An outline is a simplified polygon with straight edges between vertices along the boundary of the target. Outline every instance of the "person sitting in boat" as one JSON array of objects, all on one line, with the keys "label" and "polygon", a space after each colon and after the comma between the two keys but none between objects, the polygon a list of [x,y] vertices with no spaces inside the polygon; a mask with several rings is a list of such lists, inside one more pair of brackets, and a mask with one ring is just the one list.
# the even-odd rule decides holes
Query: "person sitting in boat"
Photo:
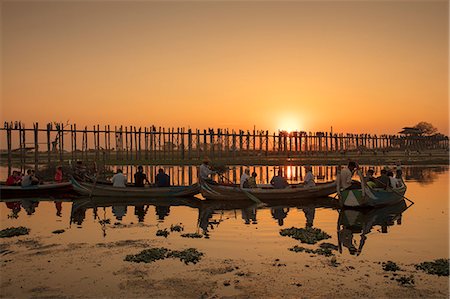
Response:
[{"label": "person sitting in boat", "polygon": [[359,189],[362,187],[361,186],[360,182],[353,181],[352,178],[354,173],[358,168],[356,162],[352,161],[350,161],[347,166],[346,168],[342,169],[340,174],[340,178],[342,189]]},{"label": "person sitting in boat", "polygon": [[7,186],[15,186],[20,185],[21,181],[20,171],[13,171],[11,175],[7,178],[6,183]]},{"label": "person sitting in boat", "polygon": [[249,188],[248,181],[248,180],[250,177],[250,169],[246,168],[241,176],[240,181],[240,188]]},{"label": "person sitting in boat", "polygon": [[402,169],[401,162],[399,161],[397,161],[395,169],[396,171],[395,178],[398,180],[402,180]]},{"label": "person sitting in boat", "polygon": [[58,166],[56,170],[55,177],[54,176],[54,181],[58,183],[62,183],[63,179],[63,174],[62,167],[60,166]]},{"label": "person sitting in boat", "polygon": [[204,159],[204,160],[199,169],[199,176],[200,180],[204,180],[209,182],[211,183],[215,183],[210,176],[213,174],[216,174],[216,172],[210,169],[209,164],[209,159]]},{"label": "person sitting in boat", "polygon": [[369,169],[364,179],[367,185],[371,188],[375,188],[376,186],[374,175],[374,171],[373,169]]},{"label": "person sitting in boat", "polygon": [[249,188],[257,188],[256,178],[257,176],[256,172],[253,172],[251,176],[247,179],[248,187]]},{"label": "person sitting in boat", "polygon": [[170,176],[166,174],[162,168],[161,167],[158,171],[158,173],[156,176],[155,182],[157,187],[169,187],[170,185]]},{"label": "person sitting in boat", "polygon": [[309,166],[305,166],[306,176],[305,174],[304,185],[307,187],[314,187],[315,185],[315,178],[312,172],[312,167],[308,165]]},{"label": "person sitting in boat", "polygon": [[387,175],[387,171],[386,169],[382,169],[379,177],[375,178],[375,182],[378,188],[385,188],[389,186],[390,186],[390,180],[388,176]]},{"label": "person sitting in boat", "polygon": [[398,186],[398,181],[394,176],[393,172],[388,170],[387,175],[389,179],[389,186],[392,188],[397,188]]},{"label": "person sitting in boat", "polygon": [[149,180],[148,180],[146,175],[143,171],[143,166],[141,165],[139,165],[137,169],[138,170],[134,175],[135,186],[138,187],[144,187],[145,182],[147,182],[149,184],[150,184]]},{"label": "person sitting in boat", "polygon": [[283,177],[283,173],[281,169],[277,172],[279,173],[271,179],[270,184],[276,189],[283,189],[289,186],[288,182],[287,182],[286,178]]},{"label": "person sitting in boat", "polygon": [[123,175],[122,169],[118,169],[117,172],[112,178],[113,187],[124,188],[126,187],[127,179],[124,174]]},{"label": "person sitting in boat", "polygon": [[21,182],[21,186],[24,187],[30,187],[30,186],[39,184],[39,181],[34,174],[34,172],[32,169],[28,169],[27,171],[27,175],[23,176]]}]

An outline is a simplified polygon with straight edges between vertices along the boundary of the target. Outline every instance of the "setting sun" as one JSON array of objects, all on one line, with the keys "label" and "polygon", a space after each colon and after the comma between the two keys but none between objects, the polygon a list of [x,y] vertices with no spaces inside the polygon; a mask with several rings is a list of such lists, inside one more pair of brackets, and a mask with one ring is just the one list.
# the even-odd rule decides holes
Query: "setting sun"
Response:
[{"label": "setting sun", "polygon": [[284,131],[292,132],[296,131],[300,131],[304,130],[303,126],[299,118],[292,115],[288,115],[290,116],[285,116],[279,121],[278,128],[279,130]]}]

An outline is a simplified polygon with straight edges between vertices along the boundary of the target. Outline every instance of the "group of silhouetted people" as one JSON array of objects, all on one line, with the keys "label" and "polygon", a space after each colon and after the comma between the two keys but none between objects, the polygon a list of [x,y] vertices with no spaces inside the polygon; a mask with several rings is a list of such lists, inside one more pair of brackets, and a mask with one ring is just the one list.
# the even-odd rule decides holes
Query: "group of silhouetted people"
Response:
[{"label": "group of silhouetted people", "polygon": [[[147,175],[143,172],[143,166],[139,165],[137,171],[134,175],[134,187],[144,187],[146,183],[152,185],[148,179]],[[155,178],[155,187],[170,187],[170,176],[165,173],[164,169],[160,168]],[[118,169],[116,174],[112,178],[113,187],[124,188],[127,184],[127,179],[122,170]]]}]

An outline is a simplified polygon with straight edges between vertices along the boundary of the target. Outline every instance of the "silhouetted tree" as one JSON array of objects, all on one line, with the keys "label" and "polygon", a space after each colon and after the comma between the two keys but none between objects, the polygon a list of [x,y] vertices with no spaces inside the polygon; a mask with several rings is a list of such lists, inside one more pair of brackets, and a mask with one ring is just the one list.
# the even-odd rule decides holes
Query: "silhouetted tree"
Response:
[{"label": "silhouetted tree", "polygon": [[430,123],[422,121],[423,122],[419,122],[418,124],[414,126],[414,128],[419,129],[423,135],[431,135],[437,132],[437,128],[436,128]]}]

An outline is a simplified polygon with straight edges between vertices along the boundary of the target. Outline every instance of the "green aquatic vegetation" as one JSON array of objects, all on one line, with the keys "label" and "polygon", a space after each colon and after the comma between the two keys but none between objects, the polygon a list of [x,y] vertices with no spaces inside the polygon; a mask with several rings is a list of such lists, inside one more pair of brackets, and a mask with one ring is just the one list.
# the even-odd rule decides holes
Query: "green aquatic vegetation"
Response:
[{"label": "green aquatic vegetation", "polygon": [[21,227],[12,227],[4,229],[0,231],[0,238],[7,238],[16,236],[25,235],[29,234],[30,229],[25,227]]},{"label": "green aquatic vegetation", "polygon": [[178,258],[186,264],[191,263],[196,264],[201,258],[204,254],[203,253],[198,251],[194,248],[188,248],[188,249],[181,251],[172,251],[168,253],[168,257]]},{"label": "green aquatic vegetation", "polygon": [[166,239],[170,233],[168,233],[170,232],[166,229],[162,230],[158,230],[156,233],[156,236],[164,236]]},{"label": "green aquatic vegetation", "polygon": [[154,248],[146,249],[135,255],[127,255],[124,260],[126,261],[139,263],[143,262],[144,263],[148,263],[153,262],[157,260],[165,259],[169,250],[165,248],[161,247],[162,248]]},{"label": "green aquatic vegetation", "polygon": [[141,262],[145,263],[149,263],[167,258],[178,258],[186,264],[191,263],[196,264],[201,258],[204,254],[196,249],[194,248],[189,248],[185,250],[179,251],[172,251],[166,248],[160,247],[162,248],[154,248],[146,249],[135,255],[127,255],[124,260],[126,261],[139,263]]},{"label": "green aquatic vegetation", "polygon": [[313,249],[306,248],[301,246],[296,245],[288,250],[295,252],[303,252],[313,254],[323,255],[329,257],[327,256],[332,256],[334,255],[330,249],[323,248]]},{"label": "green aquatic vegetation", "polygon": [[58,229],[60,230],[56,230],[51,233],[55,234],[60,234],[65,232],[65,230],[63,229]]},{"label": "green aquatic vegetation", "polygon": [[177,231],[175,232],[180,232],[184,230],[184,227],[180,224],[182,223],[174,225],[173,224],[171,225],[170,230],[172,232]]},{"label": "green aquatic vegetation", "polygon": [[192,238],[202,238],[203,236],[203,235],[196,233],[185,233],[187,234],[182,234],[181,237]]},{"label": "green aquatic vegetation", "polygon": [[409,276],[399,276],[401,277],[394,279],[402,286],[411,286],[415,284],[414,277],[415,276],[411,275]]},{"label": "green aquatic vegetation", "polygon": [[325,242],[319,245],[319,247],[323,249],[336,250],[336,251],[338,250],[338,246],[331,243]]},{"label": "green aquatic vegetation", "polygon": [[414,265],[416,269],[424,271],[429,274],[441,276],[449,276],[449,259],[437,259],[431,262],[425,262],[418,264]]},{"label": "green aquatic vegetation", "polygon": [[99,224],[103,225],[110,224],[111,223],[110,219],[105,219],[103,220],[99,220]]},{"label": "green aquatic vegetation", "polygon": [[335,256],[333,256],[329,261],[329,265],[333,267],[338,267],[340,264],[337,260]]},{"label": "green aquatic vegetation", "polygon": [[398,266],[395,262],[389,261],[382,263],[382,267],[384,271],[390,271],[394,272],[402,269]]},{"label": "green aquatic vegetation", "polygon": [[315,244],[320,241],[322,240],[331,238],[332,237],[325,232],[318,228],[313,228],[309,227],[305,228],[300,228],[290,227],[292,228],[281,229],[280,231],[280,235],[283,236],[289,236],[297,240],[301,240],[301,243],[311,244]]}]

